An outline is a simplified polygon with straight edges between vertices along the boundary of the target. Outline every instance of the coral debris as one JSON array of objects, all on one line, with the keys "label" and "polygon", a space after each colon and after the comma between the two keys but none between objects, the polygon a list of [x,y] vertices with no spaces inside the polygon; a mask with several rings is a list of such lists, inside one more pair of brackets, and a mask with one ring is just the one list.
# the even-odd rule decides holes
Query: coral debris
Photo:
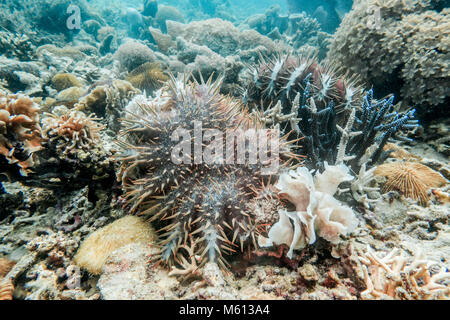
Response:
[{"label": "coral debris", "polygon": [[396,248],[383,257],[379,257],[369,246],[366,252],[358,257],[363,265],[364,275],[367,289],[360,294],[363,299],[394,299],[413,300],[436,299],[448,299],[450,292],[449,282],[450,278],[450,273],[442,268],[436,272],[431,271],[432,262],[424,259],[420,253],[416,254],[413,261],[408,263],[406,259]]}]

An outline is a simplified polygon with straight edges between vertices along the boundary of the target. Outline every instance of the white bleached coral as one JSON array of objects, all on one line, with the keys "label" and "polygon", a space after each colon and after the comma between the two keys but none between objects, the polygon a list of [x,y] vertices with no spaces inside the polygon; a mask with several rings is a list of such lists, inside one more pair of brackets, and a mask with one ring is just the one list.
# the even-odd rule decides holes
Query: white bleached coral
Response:
[{"label": "white bleached coral", "polygon": [[345,165],[330,166],[326,163],[324,172],[316,174],[314,178],[309,170],[303,166],[280,175],[278,183],[274,186],[279,190],[279,195],[294,204],[296,211],[290,212],[279,210],[280,220],[272,226],[269,232],[269,239],[260,237],[260,246],[270,246],[274,244],[286,244],[290,246],[287,256],[292,259],[293,249],[300,249],[315,242],[317,235],[333,243],[339,242],[340,235],[345,235],[351,232],[357,227],[358,223],[352,209],[342,204],[332,196],[337,192],[340,183],[353,179]]}]

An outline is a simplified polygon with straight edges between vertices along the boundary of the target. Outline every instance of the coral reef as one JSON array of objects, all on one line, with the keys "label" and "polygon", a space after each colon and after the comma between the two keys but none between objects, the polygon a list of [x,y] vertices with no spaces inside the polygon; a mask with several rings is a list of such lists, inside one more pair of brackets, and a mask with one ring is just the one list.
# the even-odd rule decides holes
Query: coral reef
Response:
[{"label": "coral reef", "polygon": [[233,55],[240,51],[239,55],[244,61],[248,62],[252,59],[257,58],[259,53],[270,55],[284,47],[288,48],[282,44],[276,44],[268,38],[259,34],[254,30],[247,30],[241,31],[230,22],[219,19],[210,19],[202,21],[195,21],[188,24],[183,24],[171,21],[167,23],[167,33],[175,39],[181,37],[194,44],[205,46],[223,57]]},{"label": "coral reef", "polygon": [[140,218],[133,216],[126,216],[96,231],[85,239],[74,258],[75,263],[81,268],[88,270],[92,274],[101,274],[104,265],[109,255],[116,250],[131,243],[143,242],[148,244],[153,242],[155,238],[154,232],[148,224],[143,222]]},{"label": "coral reef", "polygon": [[332,67],[319,65],[311,56],[297,57],[284,55],[267,61],[263,60],[250,74],[249,85],[244,95],[245,100],[256,109],[261,103],[260,117],[267,126],[281,125],[285,133],[290,135],[293,141],[300,139],[301,152],[307,156],[306,162],[309,167],[323,169],[325,160],[331,164],[349,163],[352,169],[358,173],[364,164],[372,165],[384,157],[383,148],[390,138],[405,139],[398,134],[403,130],[417,128],[417,121],[413,119],[414,109],[401,114],[394,110],[393,96],[380,100],[375,100],[372,89],[365,93],[355,84],[355,80],[337,76]]},{"label": "coral reef", "polygon": [[158,24],[163,33],[167,33],[167,21],[174,21],[184,23],[184,18],[182,13],[176,8],[172,6],[160,5],[158,8],[155,18],[156,23]]},{"label": "coral reef", "polygon": [[114,176],[113,162],[109,159],[111,153],[103,144],[99,144],[100,138],[100,132],[105,126],[98,123],[93,115],[87,116],[83,113],[75,110],[71,111],[62,106],[54,108],[53,114],[47,114],[43,120],[42,141],[42,148],[36,156],[37,162],[26,179],[20,181],[25,184],[50,188],[80,188],[88,184],[103,183]]},{"label": "coral reef", "polygon": [[[421,114],[427,114],[431,117],[437,117],[439,111],[443,112],[448,104],[450,93],[450,82],[448,60],[449,31],[445,27],[449,22],[449,16],[448,8],[438,12],[443,1],[415,0],[404,1],[394,0],[381,2],[376,0],[364,1],[356,1],[351,12],[347,14],[338,30],[332,43],[328,55],[329,60],[340,64],[348,70],[361,76],[363,80],[375,86],[376,91],[382,94],[388,94],[383,91],[387,88],[401,98],[405,107],[413,103]],[[381,16],[375,22],[372,8],[378,8]]]},{"label": "coral reef", "polygon": [[352,6],[352,0],[330,0],[320,1],[298,0],[287,0],[288,8],[291,13],[298,13],[304,11],[311,15],[319,21],[323,29],[328,32],[333,32],[339,25],[345,13],[349,11]]},{"label": "coral reef", "polygon": [[76,109],[88,113],[94,113],[99,117],[105,118],[109,128],[115,131],[118,128],[117,119],[122,115],[123,109],[134,96],[140,93],[140,91],[132,86],[129,82],[122,80],[117,80],[111,81],[100,81],[92,84],[88,91],[78,102],[75,106]]},{"label": "coral reef", "polygon": [[267,36],[273,40],[281,40],[295,49],[299,49],[305,46],[316,47],[318,51],[318,56],[321,61],[326,56],[327,48],[330,41],[331,35],[321,31],[320,22],[303,12],[286,15],[280,13],[281,9],[279,5],[275,5],[267,9],[264,14],[257,14],[250,17],[243,22],[260,33]]},{"label": "coral reef", "polygon": [[[187,241],[188,235],[194,235],[197,242],[196,252],[203,257],[202,264],[210,261],[219,263],[223,268],[227,263],[222,255],[241,251],[255,239],[256,227],[253,223],[253,214],[247,210],[248,195],[257,192],[262,188],[262,170],[270,168],[271,163],[279,161],[278,157],[273,156],[262,163],[249,164],[247,159],[242,159],[243,164],[229,165],[220,160],[223,150],[215,149],[205,150],[213,157],[205,163],[199,163],[198,158],[191,153],[177,154],[181,151],[170,135],[176,133],[181,139],[177,130],[181,125],[191,137],[200,120],[203,128],[212,128],[222,132],[262,128],[259,122],[246,114],[239,102],[218,94],[221,79],[211,84],[211,78],[206,84],[172,79],[170,83],[159,91],[154,99],[131,102],[128,106],[120,141],[121,155],[117,157],[121,164],[119,178],[122,182],[130,213],[137,213],[150,216],[159,228],[161,250],[160,259],[170,264],[179,261],[182,254],[178,248]],[[279,148],[280,157],[290,160],[295,157],[282,142]],[[237,145],[233,136],[231,146],[234,151]],[[271,141],[274,132],[267,138]],[[281,161],[280,166],[289,163]]]},{"label": "coral reef", "polygon": [[379,165],[374,172],[375,175],[386,177],[386,181],[383,185],[382,192],[388,192],[394,190],[398,191],[406,197],[411,198],[415,200],[419,200],[422,205],[426,205],[430,197],[428,194],[429,189],[443,186],[448,182],[441,174],[420,163],[404,161],[397,161]]}]

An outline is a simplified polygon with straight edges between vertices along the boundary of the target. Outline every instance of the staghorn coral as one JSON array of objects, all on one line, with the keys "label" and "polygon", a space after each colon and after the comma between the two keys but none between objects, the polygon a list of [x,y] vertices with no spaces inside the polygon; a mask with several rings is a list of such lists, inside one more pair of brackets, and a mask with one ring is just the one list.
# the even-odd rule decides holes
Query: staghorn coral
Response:
[{"label": "staghorn coral", "polygon": [[378,166],[374,172],[375,175],[386,177],[387,181],[383,184],[382,191],[387,192],[395,190],[398,191],[406,197],[419,201],[421,205],[426,205],[430,197],[428,193],[428,190],[433,187],[439,187],[447,183],[447,180],[439,173],[420,163],[404,161],[396,161]]},{"label": "staghorn coral", "polygon": [[420,112],[436,117],[438,110],[444,112],[450,97],[449,51],[450,35],[448,27],[450,17],[448,8],[442,9],[444,1],[418,0],[389,0],[385,1],[373,0],[368,1],[360,0],[355,2],[352,11],[346,15],[333,40],[328,55],[328,60],[342,65],[345,69],[361,76],[362,80],[374,85],[377,92],[386,93],[382,91],[388,88],[401,98],[405,106],[414,103]]},{"label": "staghorn coral", "polygon": [[424,259],[420,252],[414,256],[413,261],[409,261],[398,249],[394,249],[383,257],[378,256],[368,245],[366,252],[359,255],[359,259],[363,266],[364,276],[366,284],[366,289],[361,294],[361,299],[391,299],[414,300],[424,300],[449,299],[450,290],[449,285],[450,273],[442,266],[437,272],[433,272],[431,268],[433,262]]},{"label": "staghorn coral", "polygon": [[109,255],[114,251],[122,247],[131,243],[140,243],[138,242],[150,243],[155,240],[154,232],[151,227],[139,218],[134,216],[126,216],[94,232],[85,239],[74,258],[75,263],[80,267],[87,270],[92,274],[101,274],[104,265]]},{"label": "staghorn coral", "polygon": [[[134,101],[127,106],[128,113],[123,122],[124,127],[119,144],[122,153],[117,158],[121,163],[121,169],[118,177],[122,183],[129,212],[149,216],[158,228],[161,235],[159,242],[161,249],[159,259],[171,265],[182,260],[183,253],[177,249],[186,242],[189,235],[193,235],[196,242],[196,253],[202,257],[202,265],[208,261],[215,262],[225,268],[227,263],[223,255],[241,251],[255,241],[256,228],[253,215],[248,209],[247,205],[250,195],[257,193],[264,185],[263,181],[269,178],[261,172],[280,160],[280,166],[284,166],[297,157],[288,151],[288,144],[281,140],[279,150],[280,157],[289,161],[284,162],[275,155],[261,163],[250,164],[248,159],[242,159],[242,163],[231,165],[220,159],[222,152],[215,148],[210,160],[200,163],[198,157],[187,151],[182,156],[177,141],[181,137],[179,131],[183,127],[184,137],[206,133],[205,129],[198,129],[198,122],[204,128],[211,128],[220,132],[230,132],[233,155],[228,155],[227,162],[232,162],[235,157],[236,143],[234,135],[237,130],[243,130],[263,128],[258,120],[250,117],[236,100],[218,94],[221,83],[220,79],[212,83],[211,77],[207,83],[198,83],[172,79],[168,84],[157,92],[155,98],[148,100],[140,96],[139,101]],[[272,130],[264,133],[270,141],[274,142],[276,133]],[[213,152],[210,146],[205,145],[205,152]],[[245,155],[249,147],[244,141]],[[173,133],[179,138],[170,139]],[[187,141],[190,147],[191,137]]]},{"label": "staghorn coral", "polygon": [[22,175],[26,173],[28,168],[33,166],[33,158],[32,154],[41,149],[41,129],[39,125],[39,106],[28,97],[23,95],[10,95],[0,91],[0,172],[13,173],[14,168],[19,168]]},{"label": "staghorn coral", "polygon": [[357,227],[358,223],[352,209],[342,204],[333,197],[342,182],[353,180],[347,167],[342,164],[338,166],[327,166],[322,174],[318,173],[313,177],[306,167],[301,167],[280,175],[279,181],[275,185],[281,198],[286,199],[295,206],[295,211],[289,212],[285,209],[279,210],[280,220],[272,226],[268,234],[269,239],[259,237],[260,245],[266,247],[275,244],[289,244],[288,258],[293,258],[293,249],[302,249],[308,244],[313,244],[316,240],[316,234],[321,237],[333,243],[339,242],[340,236],[350,233]]},{"label": "staghorn coral", "polygon": [[394,110],[393,96],[380,100],[375,99],[372,89],[365,93],[356,85],[356,81],[343,77],[339,77],[332,67],[319,65],[311,55],[296,57],[288,55],[282,55],[268,61],[264,60],[252,70],[248,88],[244,94],[244,99],[250,104],[263,110],[255,110],[267,126],[281,125],[285,134],[289,134],[291,140],[300,140],[300,153],[307,155],[307,167],[323,169],[325,161],[332,164],[349,163],[352,169],[358,172],[364,164],[372,165],[385,156],[383,149],[388,140],[394,138],[408,140],[399,136],[400,130],[408,130],[417,127],[417,121],[412,120],[415,110],[400,113]]},{"label": "staghorn coral", "polygon": [[126,79],[129,82],[135,87],[146,92],[146,94],[153,94],[154,91],[162,87],[163,83],[169,79],[163,72],[159,63],[153,63],[149,62],[142,65],[131,71],[128,75]]},{"label": "staghorn coral", "polygon": [[58,91],[62,91],[69,88],[74,87],[82,87],[81,83],[74,75],[66,73],[60,73],[62,74],[57,74],[53,77],[51,81],[53,88],[54,88]]}]

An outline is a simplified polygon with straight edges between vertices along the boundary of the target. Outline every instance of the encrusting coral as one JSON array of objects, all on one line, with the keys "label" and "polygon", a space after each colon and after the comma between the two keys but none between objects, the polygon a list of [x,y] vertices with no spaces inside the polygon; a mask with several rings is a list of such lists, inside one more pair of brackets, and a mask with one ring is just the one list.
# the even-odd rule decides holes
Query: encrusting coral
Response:
[{"label": "encrusting coral", "polygon": [[7,173],[16,166],[20,169],[21,174],[26,174],[27,169],[33,165],[33,153],[42,149],[41,142],[41,129],[39,123],[39,106],[28,97],[20,94],[14,95],[7,94],[0,91],[0,172]]},{"label": "encrusting coral", "polygon": [[439,187],[447,183],[447,180],[439,173],[420,163],[404,161],[397,161],[379,165],[374,172],[375,175],[386,177],[387,181],[383,184],[382,191],[387,192],[395,190],[398,191],[406,197],[411,198],[415,200],[419,200],[422,205],[425,205],[430,198],[428,190],[433,187]]},{"label": "encrusting coral", "polygon": [[288,257],[293,258],[293,249],[302,249],[308,244],[313,244],[319,236],[333,243],[337,243],[342,235],[346,235],[352,232],[357,227],[358,222],[351,208],[342,204],[333,197],[342,182],[353,180],[347,167],[342,164],[338,166],[326,166],[324,173],[318,173],[313,177],[310,171],[305,167],[300,167],[294,170],[281,174],[279,180],[275,185],[281,198],[286,199],[295,206],[295,211],[289,212],[284,209],[279,211],[280,221],[273,225],[269,231],[269,239],[259,237],[260,246],[267,246],[285,244],[289,245]]},{"label": "encrusting coral", "polygon": [[[178,80],[172,78],[170,82],[156,93],[154,98],[136,97],[127,107],[127,115],[123,122],[124,126],[119,144],[122,153],[117,158],[121,163],[119,178],[122,182],[129,212],[149,216],[159,229],[161,250],[159,259],[171,265],[184,261],[180,258],[185,253],[177,249],[185,245],[189,235],[193,236],[196,246],[196,253],[202,257],[202,265],[208,261],[217,263],[222,267],[226,267],[227,263],[222,254],[232,254],[256,243],[257,227],[254,222],[253,214],[247,207],[252,195],[258,194],[270,177],[262,172],[269,168],[277,162],[281,168],[299,157],[289,152],[289,144],[281,139],[279,145],[279,153],[265,159],[269,150],[260,150],[260,161],[250,163],[248,158],[237,160],[237,136],[244,137],[244,131],[252,129],[265,129],[258,120],[249,116],[239,101],[219,94],[221,79],[213,83],[211,78],[205,83],[190,82],[186,79]],[[227,137],[228,150],[227,159],[222,159],[224,145],[216,134],[231,133],[231,140]],[[197,155],[191,153],[191,138],[205,134],[205,146],[194,144]],[[265,130],[263,134],[272,144],[279,139],[275,130]],[[244,141],[240,152],[249,153],[250,146]],[[183,151],[176,141],[181,138],[183,142]],[[203,151],[203,162],[198,157],[198,151]],[[208,133],[211,144],[206,143]],[[215,131],[213,136],[206,128]],[[170,138],[175,133],[175,139]]]},{"label": "encrusting coral", "polygon": [[129,215],[122,218],[94,232],[85,239],[74,258],[75,263],[80,267],[86,269],[92,274],[101,274],[103,266],[111,253],[121,247],[131,243],[141,242],[150,243],[155,240],[155,234],[149,224],[144,222],[141,218]]},{"label": "encrusting coral", "polygon": [[364,276],[366,284],[366,289],[361,294],[361,299],[391,299],[414,300],[424,300],[449,299],[450,291],[449,283],[450,277],[450,272],[443,267],[437,272],[433,272],[431,268],[432,262],[427,260],[418,252],[412,261],[408,262],[408,260],[398,249],[394,249],[383,257],[378,256],[369,246],[366,252],[359,255],[359,259],[363,266]]},{"label": "encrusting coral", "polygon": [[131,71],[128,75],[126,79],[129,82],[135,87],[141,90],[146,92],[146,94],[152,94],[156,90],[162,87],[163,83],[169,79],[164,73],[159,63],[153,63],[149,62],[142,65]]}]

